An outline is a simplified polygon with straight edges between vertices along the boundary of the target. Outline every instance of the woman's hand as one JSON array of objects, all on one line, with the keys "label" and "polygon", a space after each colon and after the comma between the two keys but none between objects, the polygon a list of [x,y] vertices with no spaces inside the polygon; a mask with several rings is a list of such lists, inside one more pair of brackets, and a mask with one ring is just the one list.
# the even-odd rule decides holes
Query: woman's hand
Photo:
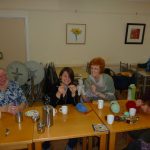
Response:
[{"label": "woman's hand", "polygon": [[59,98],[61,97],[62,94],[64,98],[65,95],[66,93],[66,87],[64,85],[60,85],[58,88],[58,90],[56,94],[56,97]]},{"label": "woman's hand", "polygon": [[143,101],[141,99],[137,99],[139,100],[136,100],[136,106],[139,107],[142,105],[143,105]]},{"label": "woman's hand", "polygon": [[65,87],[62,85],[58,87],[58,91],[59,93],[64,95],[65,91]]},{"label": "woman's hand", "polygon": [[8,112],[14,115],[19,111],[19,106],[9,105],[8,106]]},{"label": "woman's hand", "polygon": [[97,86],[93,85],[91,87],[91,91],[94,92],[92,93],[99,97],[105,99],[105,95],[103,93],[99,92],[96,91],[96,87]]},{"label": "woman's hand", "polygon": [[68,86],[72,94],[72,97],[76,97],[75,96],[77,89],[77,87],[76,86],[72,84],[73,85],[70,85]]},{"label": "woman's hand", "polygon": [[8,107],[7,111],[12,114],[14,115],[18,112],[22,111],[26,108],[27,104],[24,102],[20,103],[22,104],[16,106],[11,104],[8,105]]}]

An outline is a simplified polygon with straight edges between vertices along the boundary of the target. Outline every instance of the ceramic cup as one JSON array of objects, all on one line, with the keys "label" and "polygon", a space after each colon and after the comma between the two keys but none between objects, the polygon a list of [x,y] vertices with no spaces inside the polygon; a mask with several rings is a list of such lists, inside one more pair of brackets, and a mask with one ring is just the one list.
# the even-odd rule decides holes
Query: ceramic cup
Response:
[{"label": "ceramic cup", "polygon": [[98,100],[98,109],[103,109],[104,105],[104,100]]},{"label": "ceramic cup", "polygon": [[63,106],[62,105],[60,109],[59,107],[59,112],[60,112],[65,115],[68,113],[68,106],[64,105]]},{"label": "ceramic cup", "polygon": [[134,108],[130,108],[129,110],[129,114],[131,117],[136,115],[136,109]]},{"label": "ceramic cup", "polygon": [[108,115],[107,116],[107,123],[109,124],[113,124],[114,120],[114,115],[110,114]]},{"label": "ceramic cup", "polygon": [[53,108],[53,116],[55,116],[57,112],[57,109]]}]

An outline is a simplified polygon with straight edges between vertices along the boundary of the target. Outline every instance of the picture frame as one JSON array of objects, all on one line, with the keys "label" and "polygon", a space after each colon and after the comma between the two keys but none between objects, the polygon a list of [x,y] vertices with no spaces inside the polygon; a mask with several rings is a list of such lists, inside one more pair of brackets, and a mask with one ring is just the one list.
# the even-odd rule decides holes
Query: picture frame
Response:
[{"label": "picture frame", "polygon": [[66,26],[66,44],[85,44],[86,42],[86,24],[79,24],[71,23],[67,23]]},{"label": "picture frame", "polygon": [[126,30],[125,40],[125,44],[143,44],[145,31],[146,24],[136,23],[127,23]]}]

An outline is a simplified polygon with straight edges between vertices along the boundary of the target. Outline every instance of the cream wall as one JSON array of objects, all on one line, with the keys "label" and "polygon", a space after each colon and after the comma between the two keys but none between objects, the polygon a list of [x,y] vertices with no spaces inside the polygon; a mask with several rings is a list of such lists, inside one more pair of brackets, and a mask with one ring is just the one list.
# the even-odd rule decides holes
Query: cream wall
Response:
[{"label": "cream wall", "polygon": [[[28,25],[27,23],[28,31],[28,49],[29,47],[28,55],[29,59],[34,60],[45,63],[52,61],[54,61],[56,65],[67,64],[65,65],[72,64],[70,65],[79,64],[77,65],[84,64],[88,61],[93,57],[98,56],[102,56],[106,60],[108,64],[118,64],[120,60],[122,61],[131,63],[144,62],[150,57],[150,47],[149,43],[150,35],[150,2],[135,2],[131,0],[64,0],[32,0],[28,1],[24,0],[9,0],[5,1],[0,1],[0,11],[6,11],[16,12],[20,14],[25,13],[28,18]],[[66,44],[66,23],[81,23],[86,24],[87,29],[86,32],[86,45],[70,45]],[[128,44],[124,44],[126,25],[126,23],[146,23],[146,30],[144,40],[144,44],[140,45]]]},{"label": "cream wall", "polygon": [[0,16],[0,51],[1,51],[3,55],[3,59],[0,60],[0,67],[6,68],[11,62],[15,60],[22,61],[26,61],[26,51],[25,34],[25,22],[24,18],[1,18]]}]

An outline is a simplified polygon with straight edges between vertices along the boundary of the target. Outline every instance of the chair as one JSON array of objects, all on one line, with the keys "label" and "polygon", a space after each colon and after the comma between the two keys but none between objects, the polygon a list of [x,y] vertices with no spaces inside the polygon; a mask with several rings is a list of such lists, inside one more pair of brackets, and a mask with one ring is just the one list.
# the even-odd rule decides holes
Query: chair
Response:
[{"label": "chair", "polygon": [[124,63],[120,61],[120,72],[123,72],[128,71],[129,68],[128,63]]},{"label": "chair", "polygon": [[137,86],[141,88],[139,89],[142,90],[142,94],[145,94],[146,91],[148,91],[146,90],[150,88],[150,74],[145,71],[146,70],[143,70],[139,71],[141,70],[137,71],[136,79],[137,81]]},{"label": "chair", "polygon": [[135,84],[135,80],[132,71],[129,69],[131,69],[131,65],[127,64],[129,63],[125,63],[121,61],[120,62],[120,72],[115,76],[113,76],[114,83],[116,91],[116,95],[117,99],[127,99],[128,87],[131,84]]}]

